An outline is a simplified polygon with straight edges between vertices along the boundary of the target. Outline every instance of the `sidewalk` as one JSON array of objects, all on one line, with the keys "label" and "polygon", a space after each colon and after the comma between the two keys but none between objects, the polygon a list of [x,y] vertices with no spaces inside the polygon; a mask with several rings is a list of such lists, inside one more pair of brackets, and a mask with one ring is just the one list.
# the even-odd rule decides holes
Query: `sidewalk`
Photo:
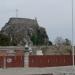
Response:
[{"label": "sidewalk", "polygon": [[75,73],[75,69],[71,66],[66,66],[68,67],[65,66],[63,67],[52,67],[48,68],[50,67],[44,68],[10,68],[4,69],[0,69],[0,75],[19,75],[32,74],[43,74],[56,73]]}]

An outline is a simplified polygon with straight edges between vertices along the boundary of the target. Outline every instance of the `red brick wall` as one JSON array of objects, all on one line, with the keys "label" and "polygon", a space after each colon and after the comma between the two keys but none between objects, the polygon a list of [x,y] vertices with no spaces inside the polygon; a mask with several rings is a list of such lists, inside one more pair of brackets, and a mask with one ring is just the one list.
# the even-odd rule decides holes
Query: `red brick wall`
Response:
[{"label": "red brick wall", "polygon": [[48,67],[61,66],[67,66],[72,65],[72,56],[70,55],[49,55],[39,56],[33,55],[35,56],[29,56],[29,67]]}]

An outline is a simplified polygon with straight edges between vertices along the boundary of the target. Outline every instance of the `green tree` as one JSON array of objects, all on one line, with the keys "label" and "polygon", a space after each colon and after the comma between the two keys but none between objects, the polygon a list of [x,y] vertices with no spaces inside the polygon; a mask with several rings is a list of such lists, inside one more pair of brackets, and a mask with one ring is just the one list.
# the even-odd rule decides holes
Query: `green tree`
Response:
[{"label": "green tree", "polygon": [[1,34],[0,35],[0,46],[9,46],[10,44],[10,39],[7,35]]},{"label": "green tree", "polygon": [[67,38],[66,37],[64,44],[70,46],[71,45],[71,41]]},{"label": "green tree", "polygon": [[50,40],[48,45],[53,45],[53,44]]},{"label": "green tree", "polygon": [[33,43],[33,45],[37,45],[37,37],[34,33],[31,38],[31,40]]}]

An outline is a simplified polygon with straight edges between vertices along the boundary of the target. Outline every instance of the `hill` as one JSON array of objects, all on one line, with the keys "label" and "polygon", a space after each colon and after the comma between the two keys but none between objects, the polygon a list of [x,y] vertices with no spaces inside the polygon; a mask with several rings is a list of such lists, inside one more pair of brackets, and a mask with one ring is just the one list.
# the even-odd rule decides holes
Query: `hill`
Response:
[{"label": "hill", "polygon": [[48,36],[46,32],[45,28],[39,26],[39,25],[36,19],[21,18],[20,18],[10,18],[8,22],[8,24],[7,22],[3,28],[2,27],[1,33],[9,36],[13,41],[15,45],[23,45],[28,42],[28,44],[39,45],[47,45],[49,42]]}]

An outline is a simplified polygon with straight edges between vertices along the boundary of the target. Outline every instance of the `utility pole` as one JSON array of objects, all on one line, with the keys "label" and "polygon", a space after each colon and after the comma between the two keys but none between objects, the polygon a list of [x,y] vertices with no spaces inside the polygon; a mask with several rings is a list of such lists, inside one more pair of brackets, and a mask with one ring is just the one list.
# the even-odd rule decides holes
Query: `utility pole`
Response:
[{"label": "utility pole", "polygon": [[74,67],[74,27],[73,16],[74,16],[73,13],[73,0],[72,1],[72,58],[73,62],[72,60],[73,64],[73,69]]}]

